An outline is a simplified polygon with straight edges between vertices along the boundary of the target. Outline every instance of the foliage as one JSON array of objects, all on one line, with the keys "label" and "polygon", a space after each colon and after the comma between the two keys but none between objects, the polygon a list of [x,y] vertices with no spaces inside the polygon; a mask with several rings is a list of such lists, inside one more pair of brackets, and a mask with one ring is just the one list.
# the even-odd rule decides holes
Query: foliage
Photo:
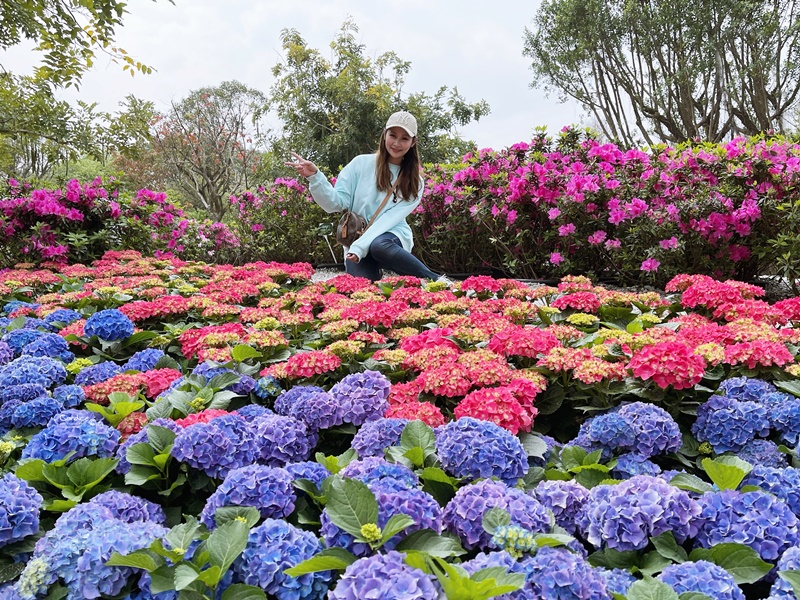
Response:
[{"label": "foliage", "polygon": [[548,0],[539,6],[532,29],[526,29],[525,55],[531,58],[535,84],[543,84],[563,97],[575,98],[596,120],[596,124],[608,138],[631,146],[642,140],[649,145],[660,142],[680,143],[688,139],[718,142],[733,136],[775,131],[784,133],[784,122],[800,91],[798,60],[800,33],[800,5],[793,0],[716,1],[637,2],[592,0]]},{"label": "foliage", "polygon": [[332,55],[330,59],[324,58],[319,50],[310,48],[296,29],[282,31],[282,45],[286,61],[275,66],[272,71],[277,80],[270,91],[268,108],[276,111],[283,125],[283,131],[273,139],[275,154],[288,157],[290,149],[315,162],[327,173],[335,173],[357,155],[374,151],[387,117],[396,110],[407,109],[416,115],[419,125],[419,147],[423,162],[436,162],[455,158],[475,145],[461,139],[455,129],[489,113],[486,102],[467,103],[457,90],[443,86],[432,95],[418,93],[402,98],[404,79],[410,69],[410,63],[401,59],[393,52],[386,52],[373,59],[366,55],[366,48],[356,40],[357,26],[350,20],[346,20],[331,44]]}]

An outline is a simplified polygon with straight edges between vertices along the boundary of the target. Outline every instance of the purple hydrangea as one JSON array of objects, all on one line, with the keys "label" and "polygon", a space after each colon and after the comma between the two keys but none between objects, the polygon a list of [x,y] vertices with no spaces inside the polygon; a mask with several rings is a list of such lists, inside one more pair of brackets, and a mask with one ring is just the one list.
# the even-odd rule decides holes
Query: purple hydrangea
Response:
[{"label": "purple hydrangea", "polygon": [[166,355],[162,350],[155,348],[148,348],[137,352],[127,361],[123,368],[124,371],[133,370],[144,372],[154,369],[159,360]]},{"label": "purple hydrangea", "polygon": [[329,593],[328,600],[363,600],[367,598],[386,600],[436,600],[440,595],[431,577],[420,570],[407,565],[404,561],[404,555],[396,551],[391,551],[385,554],[379,554],[359,559],[347,567],[335,588]]},{"label": "purple hydrangea", "polygon": [[[378,505],[378,516],[377,525],[381,528],[385,527],[390,518],[395,515],[404,514],[412,518],[415,522],[405,530],[389,539],[383,547],[386,550],[391,550],[405,537],[418,530],[427,529],[440,533],[442,528],[442,509],[431,495],[419,489],[396,490],[392,489],[383,489],[379,485],[372,488]],[[357,543],[351,535],[342,530],[330,520],[327,510],[322,511],[320,533],[327,547],[343,547],[359,557],[372,553],[370,547],[367,543]]]},{"label": "purple hydrangea", "polygon": [[771,422],[772,426],[779,434],[780,439],[792,446],[796,446],[800,440],[800,399],[792,399],[784,402],[775,408],[770,414]]},{"label": "purple hydrangea", "polygon": [[577,445],[587,450],[587,452],[592,452],[598,449],[602,449],[604,458],[608,459],[618,450],[631,448],[635,443],[635,433],[630,420],[616,412],[611,412],[587,419],[581,426],[577,438],[573,441],[573,445]]},{"label": "purple hydrangea", "polygon": [[331,475],[330,471],[319,463],[312,461],[303,461],[286,465],[284,468],[294,480],[302,479],[306,479],[312,482],[319,489],[323,481]]},{"label": "purple hydrangea", "polygon": [[723,381],[717,390],[729,398],[741,401],[759,401],[762,396],[779,391],[775,386],[761,379],[744,377],[734,377]]},{"label": "purple hydrangea", "polygon": [[756,491],[744,493],[732,490],[704,493],[698,500],[701,510],[698,521],[699,530],[695,538],[695,546],[709,548],[719,543],[732,542],[744,544],[752,548],[766,561],[776,561],[788,547],[798,544],[799,539],[798,530],[798,519],[785,501],[766,492]]},{"label": "purple hydrangea", "polygon": [[753,485],[784,500],[795,515],[800,516],[800,469],[791,467],[779,468],[774,468],[756,465],[741,484],[744,485]]},{"label": "purple hydrangea", "polygon": [[24,384],[13,385],[0,390],[0,403],[5,403],[11,401],[27,402],[34,399],[47,395],[47,389],[42,384],[36,383],[22,383]]},{"label": "purple hydrangea", "polygon": [[61,309],[57,309],[44,317],[45,322],[52,327],[56,327],[59,324],[68,325],[84,317],[73,309]]},{"label": "purple hydrangea", "polygon": [[33,400],[23,403],[16,407],[11,417],[11,423],[15,428],[32,427],[45,427],[51,418],[64,410],[64,406],[56,399],[48,396],[43,396]]},{"label": "purple hydrangea", "polygon": [[344,407],[344,422],[359,426],[366,422],[382,417],[388,407],[387,399],[391,388],[391,383],[387,377],[380,372],[368,370],[364,372],[351,374],[346,376],[332,387],[330,392],[334,399]]},{"label": "purple hydrangea", "polygon": [[88,318],[84,326],[84,334],[89,337],[96,336],[100,339],[106,341],[114,341],[126,339],[134,334],[134,323],[123,313],[117,309],[107,309],[96,312]]},{"label": "purple hydrangea", "polygon": [[60,402],[65,408],[74,408],[85,400],[85,395],[82,387],[78,385],[62,385],[53,389],[52,393],[54,398]]},{"label": "purple hydrangea", "polygon": [[177,434],[182,428],[171,419],[161,418],[149,423],[139,431],[129,436],[117,449],[116,456],[118,463],[115,469],[116,473],[125,474],[131,470],[131,465],[127,460],[127,450],[132,446],[139,443],[148,443],[147,430],[150,425],[158,426],[166,428]]},{"label": "purple hydrangea", "polygon": [[251,465],[231,470],[222,483],[208,499],[199,519],[210,529],[216,528],[215,515],[218,508],[225,506],[251,506],[259,509],[263,518],[280,518],[288,516],[293,511],[296,497],[292,483],[293,479],[285,470],[261,465]]},{"label": "purple hydrangea", "polygon": [[444,470],[456,477],[474,480],[481,478],[497,477],[510,485],[515,484],[519,478],[524,477],[528,470],[527,455],[519,439],[507,430],[492,422],[466,417],[448,423],[436,429],[436,449]]},{"label": "purple hydrangea", "polygon": [[93,385],[107,380],[123,372],[122,367],[110,361],[105,361],[87,367],[82,370],[75,376],[74,383],[81,386]]},{"label": "purple hydrangea", "polygon": [[503,483],[486,479],[460,488],[444,509],[443,520],[445,528],[458,536],[466,549],[485,549],[490,547],[491,535],[484,530],[482,523],[483,517],[488,510],[495,507],[503,509],[510,514],[512,523],[520,526],[533,533],[546,532],[550,530],[551,519],[549,510],[533,497],[516,488],[509,487]]},{"label": "purple hydrangea", "polygon": [[278,395],[274,404],[274,409],[276,413],[290,417],[293,413],[295,403],[306,395],[324,392],[322,388],[315,386],[296,385],[291,388]]},{"label": "purple hydrangea", "polygon": [[527,557],[520,563],[526,575],[525,589],[529,598],[545,598],[549,600],[609,600],[603,576],[596,570],[579,554],[574,553],[565,548],[542,547],[533,556]]},{"label": "purple hydrangea", "polygon": [[382,418],[367,422],[358,430],[350,446],[357,451],[359,457],[382,457],[386,448],[399,444],[400,438],[408,420],[393,418]]},{"label": "purple hydrangea", "polygon": [[661,468],[650,460],[644,457],[634,453],[627,453],[619,456],[615,465],[611,471],[611,475],[618,479],[629,479],[636,475],[645,475],[656,476],[661,473]]},{"label": "purple hydrangea", "polygon": [[22,356],[0,367],[0,387],[4,387],[28,383],[40,384],[47,388],[63,383],[66,379],[67,374],[64,366],[60,361],[47,357],[40,357]]},{"label": "purple hydrangea", "polygon": [[[526,573],[521,564],[506,551],[501,550],[487,553],[483,552],[478,553],[474,558],[459,565],[464,568],[469,575],[473,575],[477,572],[483,569],[490,568],[501,567],[510,573]],[[528,591],[524,587],[519,590],[494,597],[497,600],[527,600],[528,596]]]},{"label": "purple hydrangea", "polygon": [[276,398],[284,391],[277,379],[271,376],[265,376],[256,380],[253,392],[259,399],[264,400],[272,398]]},{"label": "purple hydrangea", "polygon": [[301,530],[284,521],[267,518],[261,525],[250,531],[248,542],[244,552],[233,562],[232,569],[236,579],[243,583],[259,587],[278,600],[322,600],[327,592],[332,578],[331,571],[322,571],[294,577],[285,574],[284,571],[317,554],[323,548],[312,533]]},{"label": "purple hydrangea", "polygon": [[316,443],[315,436],[310,436],[306,425],[301,421],[292,417],[276,415],[257,416],[250,424],[257,450],[256,457],[258,462],[271,466],[283,466],[289,463],[308,460],[312,448]]},{"label": "purple hydrangea", "polygon": [[17,356],[21,354],[24,347],[33,342],[44,335],[44,332],[35,329],[19,328],[4,334],[0,339],[8,345]]},{"label": "purple hydrangea", "polygon": [[[348,407],[335,399],[332,394],[324,391],[301,394],[293,403],[290,415],[304,422],[313,433],[322,430],[341,425],[345,422],[345,415]],[[283,414],[281,410],[277,410],[278,403],[276,399],[276,412]]]},{"label": "purple hydrangea", "polygon": [[596,570],[604,580],[606,589],[610,594],[614,593],[626,596],[631,585],[637,580],[629,571],[617,568],[613,569],[607,569],[599,567]]},{"label": "purple hydrangea", "polygon": [[248,420],[252,420],[260,417],[276,415],[273,411],[267,407],[255,404],[248,404],[236,410],[236,413]]},{"label": "purple hydrangea", "polygon": [[787,455],[780,451],[777,444],[770,440],[760,439],[756,439],[747,443],[737,454],[742,460],[754,465],[758,465],[775,468],[782,468],[788,465]]},{"label": "purple hydrangea", "polygon": [[13,350],[9,345],[9,344],[3,341],[0,341],[0,366],[4,365],[10,362],[15,358],[15,354]]},{"label": "purple hydrangea", "polygon": [[692,427],[692,433],[700,442],[708,442],[717,454],[731,451],[736,452],[758,436],[766,436],[769,431],[769,423],[766,408],[754,402],[742,402],[724,396],[714,395],[697,409],[697,418]]},{"label": "purple hydrangea", "polygon": [[680,543],[694,535],[697,529],[697,518],[701,512],[701,507],[687,492],[672,486],[660,478],[643,475],[639,475],[615,485],[599,485],[591,490],[580,519],[583,536],[596,548],[608,548],[621,551],[640,550],[648,546],[649,538],[670,531]]},{"label": "purple hydrangea", "polygon": [[13,473],[6,473],[0,481],[0,547],[19,541],[37,532],[39,528],[39,517],[41,506],[43,500],[41,495],[25,481],[18,478]]},{"label": "purple hydrangea", "polygon": [[635,441],[630,451],[647,458],[661,455],[676,451],[682,446],[682,436],[678,425],[668,412],[657,406],[641,402],[635,402],[621,407],[616,413],[629,420],[635,433]]},{"label": "purple hydrangea", "polygon": [[213,419],[207,423],[196,423],[178,431],[171,452],[176,459],[204,472],[212,478],[224,478],[231,470],[255,463],[258,450],[254,435],[246,420],[237,414],[233,413]]},{"label": "purple hydrangea", "polygon": [[63,458],[70,452],[74,452],[70,459],[72,461],[82,457],[94,456],[102,458],[112,457],[119,443],[120,435],[119,431],[97,420],[95,414],[88,411],[67,410],[53,417],[46,427],[34,435],[22,452],[22,458],[39,458],[49,463]]},{"label": "purple hydrangea", "polygon": [[566,481],[554,480],[543,480],[535,487],[534,494],[541,504],[552,511],[557,525],[574,535],[578,528],[577,520],[589,496],[589,490],[573,480]]},{"label": "purple hydrangea", "polygon": [[[771,587],[768,600],[797,600],[797,596],[794,593],[791,584],[780,577],[777,577]],[[800,570],[800,546],[792,546],[784,552],[777,564],[777,571]]]},{"label": "purple hydrangea", "polygon": [[352,461],[340,471],[340,476],[359,480],[371,487],[378,484],[383,489],[403,490],[418,487],[419,479],[411,469],[402,465],[391,463],[382,458],[374,457]]},{"label": "purple hydrangea", "polygon": [[725,569],[713,563],[704,560],[690,561],[678,564],[673,564],[665,568],[662,573],[658,575],[658,579],[668,584],[679,594],[690,592],[695,592],[703,594],[715,600],[745,600],[745,596],[736,583],[732,575]]},{"label": "purple hydrangea", "polygon": [[161,506],[134,495],[116,490],[109,490],[91,498],[90,503],[108,508],[114,518],[127,523],[150,521],[163,525],[166,521],[166,516]]}]

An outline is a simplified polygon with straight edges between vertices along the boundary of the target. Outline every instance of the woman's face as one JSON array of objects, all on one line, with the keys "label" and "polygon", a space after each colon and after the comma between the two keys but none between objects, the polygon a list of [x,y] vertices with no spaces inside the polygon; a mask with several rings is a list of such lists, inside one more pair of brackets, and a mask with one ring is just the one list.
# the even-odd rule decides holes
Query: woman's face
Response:
[{"label": "woman's face", "polygon": [[385,146],[389,156],[389,162],[392,164],[401,164],[403,158],[408,151],[415,143],[414,138],[410,136],[408,132],[401,127],[392,127],[385,131]]}]

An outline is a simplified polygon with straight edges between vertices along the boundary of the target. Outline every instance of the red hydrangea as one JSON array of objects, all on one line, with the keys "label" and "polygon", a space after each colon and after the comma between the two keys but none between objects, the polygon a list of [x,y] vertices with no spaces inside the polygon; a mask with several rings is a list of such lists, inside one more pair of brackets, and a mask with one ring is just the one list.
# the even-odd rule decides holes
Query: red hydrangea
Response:
[{"label": "red hydrangea", "polygon": [[634,354],[628,365],[634,376],[646,380],[653,380],[661,389],[672,385],[675,390],[690,388],[699,383],[703,376],[706,364],[703,358],[694,354],[693,349],[682,342],[674,341],[665,341],[646,347]]},{"label": "red hydrangea", "polygon": [[123,442],[131,435],[140,431],[142,428],[148,421],[146,414],[142,412],[132,412],[123,418],[117,426],[117,429],[121,435],[120,441]]},{"label": "red hydrangea", "polygon": [[164,368],[162,369],[154,369],[141,373],[145,390],[145,394],[148,398],[152,399],[156,397],[168,388],[172,382],[179,378],[182,374],[179,370]]},{"label": "red hydrangea", "polygon": [[734,344],[725,348],[725,357],[724,362],[731,365],[744,364],[750,369],[754,369],[759,366],[770,366],[774,365],[781,366],[793,362],[794,358],[787,348],[783,343],[764,340],[754,340],[756,341]]},{"label": "red hydrangea", "polygon": [[554,300],[551,305],[559,310],[572,309],[588,313],[596,313],[601,306],[601,302],[597,295],[591,292],[574,292],[576,293],[566,294]]},{"label": "red hydrangea", "polygon": [[459,402],[454,411],[454,416],[458,418],[469,417],[492,422],[506,429],[516,435],[520,430],[529,431],[532,424],[532,417],[520,404],[509,389],[502,387],[494,388],[482,388],[469,393]]}]

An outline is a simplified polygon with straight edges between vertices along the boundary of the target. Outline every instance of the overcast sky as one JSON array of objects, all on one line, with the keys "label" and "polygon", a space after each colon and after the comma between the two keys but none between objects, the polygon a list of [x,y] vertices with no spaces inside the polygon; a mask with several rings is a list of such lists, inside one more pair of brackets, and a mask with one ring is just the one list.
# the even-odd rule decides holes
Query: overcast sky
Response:
[{"label": "overcast sky", "polygon": [[[532,78],[529,59],[522,55],[524,28],[531,24],[539,1],[506,0],[496,3],[472,0],[333,0],[175,0],[175,5],[162,1],[131,0],[116,42],[133,56],[156,70],[153,74],[131,76],[100,54],[92,70],[84,77],[78,97],[85,101],[97,102],[102,110],[113,111],[128,93],[155,103],[158,110],[166,110],[171,100],[179,100],[192,90],[234,79],[267,93],[274,80],[270,69],[282,59],[280,33],[283,28],[296,28],[309,46],[330,57],[329,45],[348,15],[360,29],[357,36],[371,58],[391,50],[412,64],[406,80],[403,92],[434,92],[441,86],[456,87],[467,101],[487,100],[492,113],[459,131],[463,137],[475,140],[479,147],[502,148],[530,138],[535,126],[544,125],[552,135],[565,125],[581,123],[582,113],[574,103],[559,103],[553,94],[548,98],[543,91],[530,88]],[[5,53],[0,50],[0,63],[13,72],[27,72],[37,53],[18,46]],[[66,98],[75,99],[76,93],[65,93]]]}]

